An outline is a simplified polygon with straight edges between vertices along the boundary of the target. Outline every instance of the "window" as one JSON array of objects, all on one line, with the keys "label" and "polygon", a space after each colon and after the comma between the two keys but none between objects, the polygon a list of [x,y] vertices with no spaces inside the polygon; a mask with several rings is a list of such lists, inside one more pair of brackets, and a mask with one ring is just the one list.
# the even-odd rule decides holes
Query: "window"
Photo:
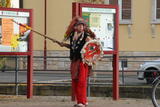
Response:
[{"label": "window", "polygon": [[160,19],[160,0],[157,0],[156,7],[156,18],[159,19]]},{"label": "window", "polygon": [[120,13],[119,19],[120,17],[120,23],[123,24],[131,24],[132,14],[132,6],[131,2],[132,4],[131,0],[120,0],[118,1]]},{"label": "window", "polygon": [[120,24],[131,24],[132,14],[132,9],[131,11],[132,7],[132,3],[131,5],[132,1],[130,0],[105,0],[105,3],[108,4],[113,4],[111,5],[118,4],[119,6],[119,11],[120,17],[119,15],[120,20]]},{"label": "window", "polygon": [[152,23],[156,23],[154,24],[159,23],[160,23],[160,0],[152,0]]}]

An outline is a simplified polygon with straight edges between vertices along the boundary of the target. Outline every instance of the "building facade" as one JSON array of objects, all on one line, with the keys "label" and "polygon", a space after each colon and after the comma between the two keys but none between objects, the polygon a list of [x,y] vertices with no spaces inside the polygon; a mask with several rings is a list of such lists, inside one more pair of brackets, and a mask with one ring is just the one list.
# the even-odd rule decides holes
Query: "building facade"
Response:
[{"label": "building facade", "polygon": [[[23,0],[23,8],[29,9],[33,9],[33,25],[34,25],[33,29],[50,37],[58,40],[62,41],[64,37],[64,34],[72,18],[72,3],[75,2],[85,3],[106,4],[111,4],[119,6],[119,22],[120,20],[119,27],[119,46],[120,56],[159,56],[160,54],[160,17],[160,0]],[[49,40],[46,40],[42,37],[34,33],[33,37],[34,41],[34,56],[44,56],[45,54],[48,56],[69,56],[69,50],[65,48],[62,48],[56,44]],[[58,69],[60,68],[69,69],[69,59],[60,59],[53,61],[48,59],[46,63],[42,57],[41,60],[35,60],[34,67],[42,69],[46,64],[48,69]],[[111,64],[112,63],[106,64],[106,62],[102,62],[102,64],[97,64],[97,69],[106,69],[103,65],[107,65],[107,69],[108,68],[112,69]],[[20,68],[26,68],[26,62],[25,59],[22,63]],[[111,59],[106,59],[109,60],[111,63]],[[46,42],[46,47],[44,46]],[[43,51],[46,49],[48,51]],[[139,64],[134,66],[139,66]]]},{"label": "building facade", "polygon": [[[61,41],[63,38],[63,36],[68,25],[69,24],[72,17],[72,3],[75,2],[89,3],[106,4],[114,4],[119,5],[120,13],[119,18],[120,22],[119,27],[119,44],[120,52],[144,52],[142,53],[149,52],[158,52],[159,54],[160,48],[160,15],[160,0],[46,0],[47,1],[46,8],[47,11],[46,16],[46,29],[45,26],[45,0],[25,0],[23,2],[23,7],[26,8],[32,8],[34,11],[34,29],[42,33],[45,33],[45,28],[46,30],[46,35]],[[41,37],[35,34],[34,35],[34,48],[36,51],[40,51],[44,50],[44,38]],[[52,50],[57,51],[62,50],[66,50],[65,48],[61,48],[56,44],[52,43],[51,41],[47,40],[47,50],[52,51]]]}]

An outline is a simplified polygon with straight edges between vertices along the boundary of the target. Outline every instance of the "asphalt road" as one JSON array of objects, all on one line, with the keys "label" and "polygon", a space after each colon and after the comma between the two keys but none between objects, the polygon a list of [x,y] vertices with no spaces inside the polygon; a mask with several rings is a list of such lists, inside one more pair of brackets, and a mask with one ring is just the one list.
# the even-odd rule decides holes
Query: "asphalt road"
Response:
[{"label": "asphalt road", "polygon": [[[49,83],[56,82],[69,81],[70,79],[70,72],[68,71],[62,72],[58,71],[54,72],[56,71],[35,71],[33,75],[33,79],[34,83]],[[120,79],[119,83],[121,84],[132,85],[141,85],[146,84],[145,80],[138,80],[137,77],[136,73],[131,72],[133,73],[125,73],[123,77],[125,78],[122,78],[121,72],[119,77]],[[95,82],[100,82],[108,84],[111,84],[112,82],[112,73],[94,73],[92,77],[90,78]],[[15,74],[16,75],[15,71],[7,71],[3,72],[0,72],[0,82],[14,83],[16,78]],[[26,82],[27,78],[27,73],[23,71],[19,71],[21,72],[18,72],[17,81],[21,83]]]}]

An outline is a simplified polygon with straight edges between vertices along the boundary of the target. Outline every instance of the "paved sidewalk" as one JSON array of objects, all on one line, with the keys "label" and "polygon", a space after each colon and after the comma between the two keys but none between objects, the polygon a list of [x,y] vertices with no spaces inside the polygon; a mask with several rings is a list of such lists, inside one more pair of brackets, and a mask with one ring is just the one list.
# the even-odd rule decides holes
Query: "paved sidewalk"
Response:
[{"label": "paved sidewalk", "polygon": [[[26,96],[0,96],[0,107],[73,107],[74,102],[72,102],[70,101],[70,97],[56,96],[58,97],[52,96],[35,96],[31,99],[26,99]],[[93,97],[90,97],[89,100],[89,106],[87,107],[153,107],[152,103],[150,99],[121,99],[117,101],[113,101],[112,98]]]}]

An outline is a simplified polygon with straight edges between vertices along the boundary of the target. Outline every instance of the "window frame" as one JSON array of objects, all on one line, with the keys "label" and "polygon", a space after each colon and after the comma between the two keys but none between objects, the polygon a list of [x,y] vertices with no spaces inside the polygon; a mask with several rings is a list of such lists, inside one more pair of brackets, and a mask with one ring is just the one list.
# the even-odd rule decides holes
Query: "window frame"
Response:
[{"label": "window frame", "polygon": [[160,24],[160,18],[157,19],[157,15],[156,17],[157,13],[157,0],[152,0],[152,9],[151,14],[152,12],[151,24]]}]

